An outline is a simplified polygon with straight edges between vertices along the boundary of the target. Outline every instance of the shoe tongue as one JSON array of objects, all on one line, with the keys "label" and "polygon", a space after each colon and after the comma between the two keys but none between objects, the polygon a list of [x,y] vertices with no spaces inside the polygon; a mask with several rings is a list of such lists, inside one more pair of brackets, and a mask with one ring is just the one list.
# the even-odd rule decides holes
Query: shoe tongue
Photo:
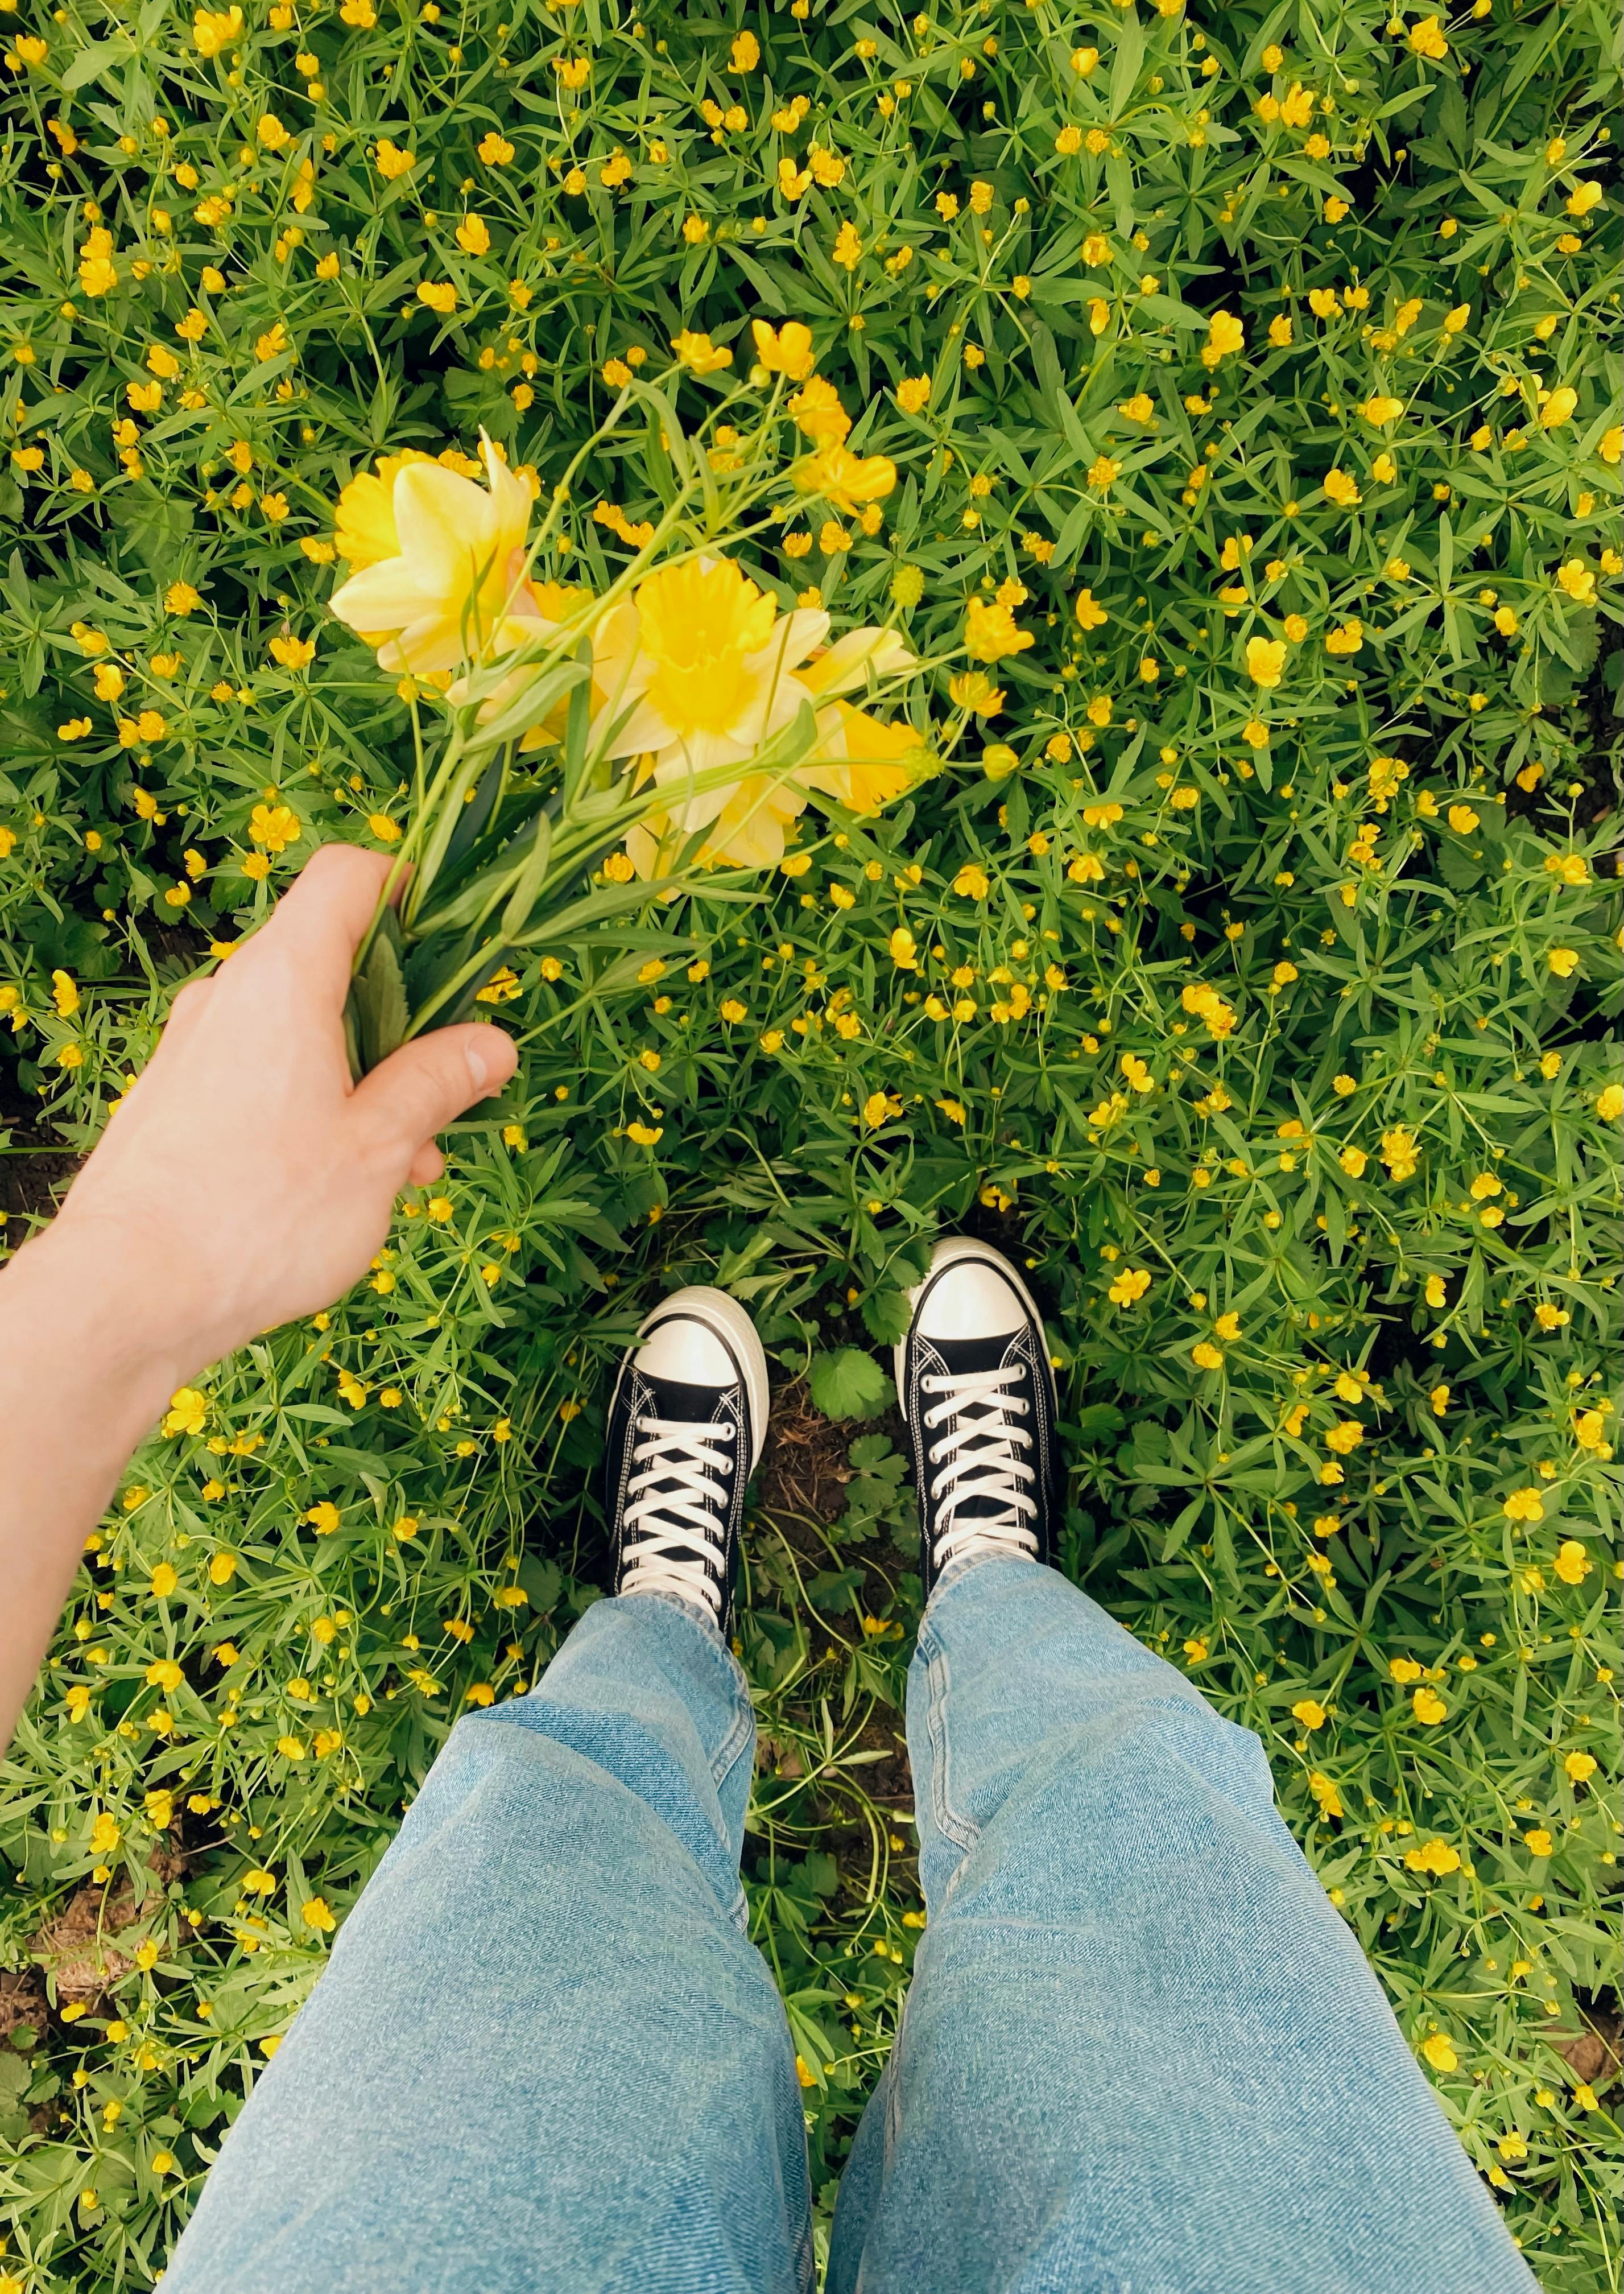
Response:
[{"label": "shoe tongue", "polygon": [[[1019,1332],[1010,1332],[989,1337],[959,1339],[932,1338],[930,1342],[949,1376],[1003,1368]],[[961,1525],[986,1518],[1008,1518],[1008,1502],[987,1493],[962,1496],[954,1509],[954,1517]],[[960,1455],[970,1460],[994,1438],[985,1431],[988,1412],[971,1403],[961,1422],[968,1432]]]},{"label": "shoe tongue", "polygon": [[729,1389],[645,1376],[645,1380],[653,1406],[650,1413],[668,1421],[685,1422],[708,1427],[718,1422],[722,1395]]},{"label": "shoe tongue", "polygon": [[1002,1368],[1019,1332],[1011,1332],[995,1336],[959,1339],[930,1338],[928,1342],[940,1358],[946,1371],[953,1376]]},{"label": "shoe tongue", "polygon": [[[637,1416],[657,1417],[665,1421],[707,1428],[719,1421],[721,1401],[729,1389],[643,1375],[647,1401]],[[671,1460],[671,1469],[649,1487],[649,1494],[664,1500],[680,1493],[686,1505],[694,1496],[677,1471],[677,1460]],[[733,1462],[732,1444],[710,1444],[721,1450],[723,1465],[708,1468],[712,1479],[719,1474],[725,1482]],[[692,1538],[691,1527],[674,1514],[662,1513],[655,1518],[683,1537]],[[634,1441],[646,1438],[634,1435]]]}]

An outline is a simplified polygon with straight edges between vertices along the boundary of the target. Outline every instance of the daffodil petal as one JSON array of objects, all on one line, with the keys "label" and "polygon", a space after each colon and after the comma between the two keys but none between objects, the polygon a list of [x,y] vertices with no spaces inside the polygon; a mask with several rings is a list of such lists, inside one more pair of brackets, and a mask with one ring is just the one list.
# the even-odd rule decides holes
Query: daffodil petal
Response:
[{"label": "daffodil petal", "polygon": [[426,589],[405,557],[393,557],[363,568],[339,587],[329,601],[332,612],[350,627],[362,632],[400,629],[442,606],[440,593]]},{"label": "daffodil petal", "polygon": [[[666,744],[656,755],[654,777],[661,785],[675,789],[685,778],[748,762],[757,744],[753,741],[728,733],[700,732]],[[727,800],[727,790],[724,788],[702,793],[694,801],[709,806],[714,801],[718,807]]]},{"label": "daffodil petal", "polygon": [[[678,736],[654,704],[646,698],[632,704],[630,714],[613,737],[609,753],[616,758],[648,749],[661,753],[676,749]],[[607,708],[599,717],[608,714]]]},{"label": "daffodil petal", "polygon": [[662,838],[670,826],[666,816],[655,815],[629,829],[625,842],[627,852],[639,877],[646,880],[654,875],[659,867],[662,853]]},{"label": "daffodil petal", "polygon": [[385,671],[426,676],[455,669],[466,659],[461,614],[453,619],[438,611],[425,614],[402,628],[394,639],[381,647],[377,658]]},{"label": "daffodil petal", "polygon": [[728,793],[725,787],[674,803],[666,817],[672,830],[686,836],[710,826],[720,813]]},{"label": "daffodil petal", "polygon": [[717,817],[715,831],[706,844],[707,858],[739,866],[760,867],[774,866],[784,855],[785,826],[805,809],[806,794],[792,785],[775,782],[770,775],[751,775],[735,785]]},{"label": "daffodil petal", "polygon": [[871,626],[848,631],[817,660],[798,671],[800,680],[817,695],[832,696],[865,685],[871,669],[876,678],[894,677],[914,665],[916,657],[894,630]]},{"label": "daffodil petal", "polygon": [[815,762],[801,768],[797,777],[809,790],[831,796],[858,815],[873,815],[905,791],[919,776],[926,745],[916,730],[904,720],[887,722],[839,701],[818,715],[819,747]]},{"label": "daffodil petal", "polygon": [[821,609],[801,608],[795,609],[777,622],[767,645],[746,658],[749,665],[769,664],[780,674],[797,670],[826,639],[831,617]]},{"label": "daffodil petal", "polygon": [[477,580],[487,577],[502,537],[491,497],[474,483],[436,463],[410,465],[395,480],[394,509],[402,552],[423,588],[434,590],[445,599],[466,598]]},{"label": "daffodil petal", "polygon": [[377,474],[363,472],[352,478],[340,493],[335,515],[335,540],[337,554],[358,571],[399,554],[399,543],[392,506],[392,485]]},{"label": "daffodil petal", "polygon": [[532,503],[530,489],[509,468],[488,434],[481,430],[481,451],[488,478],[491,500],[499,535],[508,547],[522,547],[528,533]]}]

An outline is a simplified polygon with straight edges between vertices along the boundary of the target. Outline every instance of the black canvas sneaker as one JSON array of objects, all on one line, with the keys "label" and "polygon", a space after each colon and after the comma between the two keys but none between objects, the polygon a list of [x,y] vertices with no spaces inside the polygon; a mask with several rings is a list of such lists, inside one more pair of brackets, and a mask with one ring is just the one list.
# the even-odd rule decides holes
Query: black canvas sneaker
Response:
[{"label": "black canvas sneaker", "polygon": [[1056,1393],[1043,1323],[1024,1283],[1003,1255],[981,1242],[959,1237],[937,1243],[924,1281],[911,1294],[912,1320],[896,1351],[896,1384],[909,1440],[922,1524],[922,1574],[927,1598],[946,1566],[960,1558],[994,1554],[1051,1560],[1059,1493],[1055,1448]]},{"label": "black canvas sneaker", "polygon": [[613,1590],[618,1594],[658,1592],[674,1595],[708,1612],[726,1637],[731,1626],[734,1584],[746,1489],[762,1448],[769,1410],[767,1359],[751,1321],[736,1301],[718,1289],[691,1288],[673,1293],[646,1317],[621,1364],[609,1412],[605,1467],[605,1503],[613,1559]]}]

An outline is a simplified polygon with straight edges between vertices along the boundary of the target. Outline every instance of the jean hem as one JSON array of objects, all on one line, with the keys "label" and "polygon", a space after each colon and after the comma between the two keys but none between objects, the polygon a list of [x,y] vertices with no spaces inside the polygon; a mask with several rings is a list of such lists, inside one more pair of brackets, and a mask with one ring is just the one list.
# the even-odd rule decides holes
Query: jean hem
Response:
[{"label": "jean hem", "polygon": [[690,1599],[680,1594],[664,1590],[640,1590],[613,1596],[619,1600],[649,1599],[658,1600],[675,1609],[700,1626],[709,1639],[726,1647],[718,1623],[708,1608],[701,1601]]}]

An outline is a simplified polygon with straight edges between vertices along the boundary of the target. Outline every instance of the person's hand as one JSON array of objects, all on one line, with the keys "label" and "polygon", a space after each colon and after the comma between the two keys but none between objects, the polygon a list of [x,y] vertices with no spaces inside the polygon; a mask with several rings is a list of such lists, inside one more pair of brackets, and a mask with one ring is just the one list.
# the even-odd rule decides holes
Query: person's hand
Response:
[{"label": "person's hand", "polygon": [[58,1254],[66,1279],[93,1279],[113,1314],[134,1318],[174,1385],[271,1326],[327,1306],[362,1274],[386,1236],[394,1197],[404,1185],[431,1184],[444,1168],[434,1135],[475,1102],[502,1088],[516,1064],[512,1038],[483,1023],[451,1027],[414,1038],[353,1087],[341,1022],[353,960],[390,867],[387,856],[336,844],[317,850],[269,919],[211,978],[182,989],[154,1056],[114,1115],[48,1231],[28,1249]]}]

